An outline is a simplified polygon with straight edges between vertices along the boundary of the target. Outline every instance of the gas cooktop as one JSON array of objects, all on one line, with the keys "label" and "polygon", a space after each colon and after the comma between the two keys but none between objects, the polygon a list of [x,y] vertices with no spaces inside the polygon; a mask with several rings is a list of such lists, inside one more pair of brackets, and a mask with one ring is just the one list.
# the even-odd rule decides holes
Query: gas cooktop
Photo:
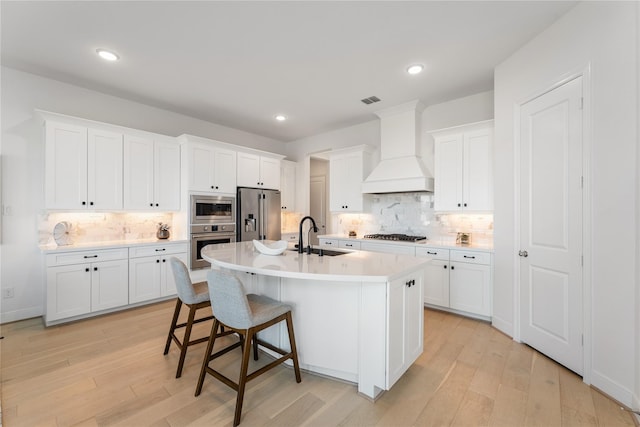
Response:
[{"label": "gas cooktop", "polygon": [[365,239],[381,240],[402,241],[414,242],[416,241],[427,240],[426,236],[414,236],[403,234],[369,234],[364,236]]}]

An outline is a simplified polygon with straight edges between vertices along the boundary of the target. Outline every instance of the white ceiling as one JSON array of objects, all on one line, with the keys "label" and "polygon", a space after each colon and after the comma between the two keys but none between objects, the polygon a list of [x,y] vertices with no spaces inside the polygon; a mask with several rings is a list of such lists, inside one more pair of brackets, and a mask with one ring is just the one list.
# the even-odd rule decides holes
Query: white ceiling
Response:
[{"label": "white ceiling", "polygon": [[[575,1],[447,1],[305,2],[123,1],[39,2],[1,1],[1,60],[4,65],[286,142],[374,119],[373,111],[415,99],[429,105],[493,89],[493,68],[572,7]],[[114,49],[122,59],[116,63],[107,63],[95,55],[96,48]],[[414,62],[426,65],[425,73],[415,76],[406,75],[405,68]],[[383,101],[367,106],[359,100],[375,95]],[[281,112],[290,118],[281,124],[272,118]]]}]

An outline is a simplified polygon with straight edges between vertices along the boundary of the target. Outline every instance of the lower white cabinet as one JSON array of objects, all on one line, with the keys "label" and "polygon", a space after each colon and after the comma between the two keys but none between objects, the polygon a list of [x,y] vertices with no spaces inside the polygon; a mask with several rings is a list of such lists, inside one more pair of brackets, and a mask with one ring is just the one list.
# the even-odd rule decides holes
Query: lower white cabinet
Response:
[{"label": "lower white cabinet", "polygon": [[46,319],[47,323],[58,320],[127,305],[128,301],[128,248],[51,254],[46,256],[47,266],[46,278],[47,282]]},{"label": "lower white cabinet", "polygon": [[486,317],[491,316],[491,290],[492,284],[491,269],[491,254],[486,252],[442,249],[425,247],[416,249],[416,256],[432,256],[433,260],[427,268],[425,276],[424,303]]},{"label": "lower white cabinet", "polygon": [[136,303],[142,302],[176,294],[176,287],[174,277],[170,267],[169,258],[175,256],[187,265],[187,244],[163,245],[130,248],[129,271],[129,303]]},{"label": "lower white cabinet", "polygon": [[422,272],[410,274],[395,280],[389,284],[388,313],[387,338],[389,342],[387,358],[387,388],[390,388],[422,353],[423,349],[423,318],[424,314],[422,288]]},{"label": "lower white cabinet", "polygon": [[360,249],[362,250],[374,252],[388,253],[410,255],[415,255],[415,250],[414,246],[406,245],[389,244],[374,242],[369,242],[367,241],[360,244]]}]

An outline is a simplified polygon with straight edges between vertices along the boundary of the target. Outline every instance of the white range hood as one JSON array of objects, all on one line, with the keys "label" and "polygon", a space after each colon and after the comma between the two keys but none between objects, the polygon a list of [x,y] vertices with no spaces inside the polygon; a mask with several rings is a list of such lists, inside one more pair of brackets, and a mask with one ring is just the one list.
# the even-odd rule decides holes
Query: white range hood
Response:
[{"label": "white range hood", "polygon": [[433,176],[424,164],[419,154],[421,113],[424,107],[418,100],[410,102],[376,112],[381,122],[381,135],[380,162],[369,175],[362,184],[362,192],[375,194],[405,192],[433,192],[434,186]]}]

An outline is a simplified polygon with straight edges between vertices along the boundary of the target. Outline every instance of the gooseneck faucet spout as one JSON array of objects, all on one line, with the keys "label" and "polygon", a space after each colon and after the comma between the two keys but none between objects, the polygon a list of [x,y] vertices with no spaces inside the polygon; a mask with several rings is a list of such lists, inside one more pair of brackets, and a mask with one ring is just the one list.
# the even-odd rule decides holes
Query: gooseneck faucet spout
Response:
[{"label": "gooseneck faucet spout", "polygon": [[[304,250],[303,239],[303,234],[302,232],[303,224],[307,219],[311,220],[313,229],[316,233],[318,232],[318,228],[314,219],[310,216],[306,216],[301,219],[299,226],[298,252],[302,254]],[[308,244],[310,247],[309,238],[308,240]]]}]

